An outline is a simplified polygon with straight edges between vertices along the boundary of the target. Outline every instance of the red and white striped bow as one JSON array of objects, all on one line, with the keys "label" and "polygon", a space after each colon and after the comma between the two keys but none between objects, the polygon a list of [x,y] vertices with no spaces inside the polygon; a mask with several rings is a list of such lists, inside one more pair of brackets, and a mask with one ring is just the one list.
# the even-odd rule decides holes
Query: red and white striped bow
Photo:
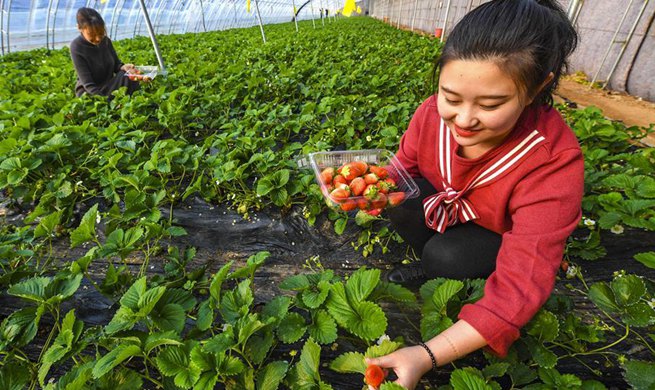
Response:
[{"label": "red and white striped bow", "polygon": [[471,179],[467,185],[461,190],[457,191],[452,188],[452,143],[450,131],[441,119],[439,134],[439,149],[437,167],[441,176],[444,190],[433,195],[426,197],[423,202],[426,223],[428,227],[441,233],[448,227],[460,222],[464,223],[479,218],[471,202],[464,197],[472,189],[488,183],[497,178],[514,166],[529,152],[535,148],[538,144],[544,141],[544,137],[536,130],[525,136],[522,141],[488,167],[481,169],[479,173]]}]

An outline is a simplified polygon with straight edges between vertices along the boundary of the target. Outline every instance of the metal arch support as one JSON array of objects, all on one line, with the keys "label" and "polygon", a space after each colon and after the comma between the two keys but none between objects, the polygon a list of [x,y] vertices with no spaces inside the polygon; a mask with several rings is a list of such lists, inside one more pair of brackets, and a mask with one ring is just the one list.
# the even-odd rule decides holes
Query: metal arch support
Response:
[{"label": "metal arch support", "polygon": [[627,37],[623,43],[622,43],[620,52],[613,65],[603,85],[603,89],[607,86],[619,63],[622,58],[629,43],[635,31],[649,1],[650,0],[644,0],[643,4],[638,15],[629,32]]},{"label": "metal arch support", "polygon": [[449,12],[450,12],[451,0],[448,0],[446,6],[446,14],[445,12],[444,22],[442,26],[442,36],[441,40],[445,39],[446,33],[447,24],[448,20]]},{"label": "metal arch support", "polygon": [[202,23],[204,32],[207,32],[207,28],[206,25],[204,9],[203,5],[203,1],[201,0],[199,0],[200,6],[201,7]]},{"label": "metal arch support", "polygon": [[48,50],[51,48],[49,47],[50,41],[50,20],[53,0],[49,0],[48,5],[48,9],[46,15],[46,49]]},{"label": "metal arch support", "polygon": [[261,16],[259,8],[259,2],[258,0],[254,0],[255,3],[256,13],[258,19],[259,25],[263,40],[264,44],[266,43],[266,38],[264,30]]},{"label": "metal arch support", "polygon": [[620,30],[633,3],[633,0],[631,0],[625,10],[617,28],[610,42],[597,71],[593,77],[590,85],[594,84],[607,58],[612,47],[612,45],[615,41],[618,34],[619,34]]},{"label": "metal arch support", "polygon": [[295,25],[296,33],[298,33],[299,32],[297,18],[297,13],[295,4],[295,0],[292,0],[293,12],[294,16],[293,18]]},{"label": "metal arch support", "polygon": [[4,16],[5,12],[4,7],[4,0],[0,0],[0,42],[1,54],[4,55],[5,51],[5,37],[4,22],[5,18]]},{"label": "metal arch support", "polygon": [[56,4],[55,6],[53,19],[52,28],[52,48],[54,51],[55,47],[55,40],[56,24],[56,20],[59,6],[60,0],[56,0]]},{"label": "metal arch support", "polygon": [[31,38],[32,34],[32,26],[34,23],[34,13],[35,3],[34,5],[35,0],[33,0],[32,5],[30,8],[30,12],[28,18],[28,37]]},{"label": "metal arch support", "polygon": [[[131,21],[133,18],[134,11],[138,9],[138,3],[134,2],[132,7],[128,16],[128,21]],[[136,35],[136,31],[138,24],[139,20],[138,16],[135,21],[134,29],[132,38],[134,38]]]},{"label": "metal arch support", "polygon": [[162,3],[166,2],[164,1],[166,0],[160,0],[159,4],[157,8],[157,13],[155,16],[154,20],[154,25],[155,33],[157,33],[157,29],[161,27],[161,16],[163,13],[163,9],[166,7],[162,7]]},{"label": "metal arch support", "polygon": [[411,24],[411,29],[413,32],[415,25],[416,16],[418,5],[418,0],[415,0],[414,9]]},{"label": "metal arch support", "polygon": [[[111,24],[109,34],[110,32],[110,37],[115,38],[117,26],[121,15],[121,11],[118,11],[118,17],[116,17],[118,7],[121,2],[121,0],[116,0],[116,3],[114,4],[114,8],[112,12]],[[123,3],[124,5],[124,0]]]},{"label": "metal arch support", "polygon": [[156,38],[147,10],[144,0],[139,0],[140,7],[147,26],[148,32],[150,36],[159,64],[162,74],[166,74],[167,72]]}]

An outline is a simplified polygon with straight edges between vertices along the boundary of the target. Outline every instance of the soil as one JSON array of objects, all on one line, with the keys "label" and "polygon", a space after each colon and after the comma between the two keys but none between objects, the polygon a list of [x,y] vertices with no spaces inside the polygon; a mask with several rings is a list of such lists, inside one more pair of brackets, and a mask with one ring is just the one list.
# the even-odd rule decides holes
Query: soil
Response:
[{"label": "soil", "polygon": [[[562,79],[555,93],[560,99],[575,102],[579,108],[583,108],[587,106],[595,106],[601,109],[607,118],[623,122],[627,126],[637,126],[647,128],[652,125],[655,126],[655,103],[644,100],[624,93],[593,88],[574,79],[574,75]],[[652,133],[647,137],[641,141],[648,146],[655,147],[655,133]]]}]

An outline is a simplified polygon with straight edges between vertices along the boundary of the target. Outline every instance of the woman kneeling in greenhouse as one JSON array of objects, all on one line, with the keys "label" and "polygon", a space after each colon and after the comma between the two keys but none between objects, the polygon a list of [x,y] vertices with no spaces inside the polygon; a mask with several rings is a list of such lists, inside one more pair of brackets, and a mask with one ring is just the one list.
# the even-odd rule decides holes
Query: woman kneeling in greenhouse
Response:
[{"label": "woman kneeling in greenhouse", "polygon": [[397,232],[420,254],[420,263],[397,267],[386,276],[391,282],[406,283],[427,278],[487,278],[483,298],[462,308],[458,322],[425,343],[403,349],[367,362],[395,370],[399,383],[412,390],[423,374],[485,346],[500,357],[505,356],[510,346],[520,335],[520,328],[527,323],[547,300],[553,288],[567,238],[576,227],[581,216],[584,174],[583,156],[575,135],[552,105],[552,93],[571,53],[577,44],[577,33],[555,0],[494,0],[478,7],[463,18],[448,37],[435,69],[440,71],[436,93],[418,108],[401,140],[397,157],[410,174],[417,178],[423,199],[409,201],[388,213]]},{"label": "woman kneeling in greenhouse", "polygon": [[134,72],[135,68],[133,64],[123,64],[118,57],[110,39],[106,34],[105,22],[96,10],[89,8],[80,8],[77,13],[77,24],[81,35],[71,42],[70,49],[72,60],[78,76],[75,91],[76,95],[80,96],[85,93],[107,96],[121,87],[127,87],[127,93],[130,94],[139,89],[139,83],[125,76]]}]

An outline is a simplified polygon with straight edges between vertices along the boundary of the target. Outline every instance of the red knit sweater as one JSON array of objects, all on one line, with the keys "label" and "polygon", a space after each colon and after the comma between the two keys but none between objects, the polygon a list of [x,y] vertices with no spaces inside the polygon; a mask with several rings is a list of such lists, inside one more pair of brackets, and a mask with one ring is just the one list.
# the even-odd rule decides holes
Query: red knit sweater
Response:
[{"label": "red knit sweater", "polygon": [[[497,259],[495,271],[487,279],[484,297],[474,304],[465,305],[458,316],[477,330],[496,354],[505,356],[510,346],[520,335],[519,329],[527,323],[545,302],[552,291],[567,238],[576,227],[581,216],[581,202],[583,194],[584,170],[582,154],[576,137],[556,110],[544,108],[526,111],[511,134],[502,144],[478,158],[468,159],[458,156],[456,146],[452,153],[452,188],[458,191],[481,169],[499,159],[528,133],[536,129],[546,140],[516,166],[488,185],[472,189],[465,195],[480,216],[473,221],[479,225],[502,235],[502,242]],[[408,129],[402,137],[397,157],[412,176],[426,178],[439,191],[444,189],[436,166],[439,122],[436,99],[433,95],[419,107],[411,121]]]}]

